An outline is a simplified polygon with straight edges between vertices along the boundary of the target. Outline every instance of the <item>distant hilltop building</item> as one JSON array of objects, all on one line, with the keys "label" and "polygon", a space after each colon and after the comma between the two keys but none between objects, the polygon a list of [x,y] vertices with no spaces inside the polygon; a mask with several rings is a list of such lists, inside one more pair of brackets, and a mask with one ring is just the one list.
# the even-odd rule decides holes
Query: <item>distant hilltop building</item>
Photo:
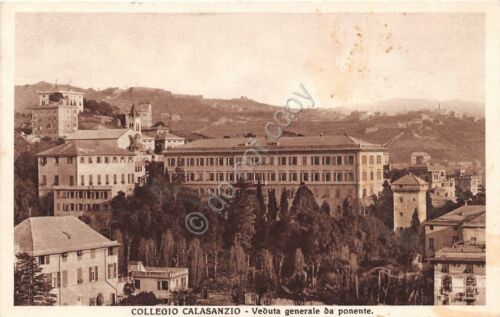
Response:
[{"label": "distant hilltop building", "polygon": [[412,152],[411,155],[411,163],[412,165],[419,164],[423,164],[430,161],[431,159],[431,155],[425,152]]},{"label": "distant hilltop building", "polygon": [[34,135],[56,139],[67,136],[78,129],[78,113],[83,112],[83,93],[72,91],[55,90],[49,91],[39,92],[39,104],[31,108],[32,114],[32,132]]},{"label": "distant hilltop building", "polygon": [[56,305],[112,305],[116,303],[117,297],[121,291],[118,287],[118,242],[110,240],[92,229],[84,223],[73,216],[55,217],[34,217],[26,219],[14,228],[14,244],[16,253],[26,253],[35,258],[46,277],[51,283],[53,288],[51,292],[56,296]]},{"label": "distant hilltop building", "polygon": [[152,107],[151,103],[147,102],[148,103],[140,103],[137,105],[133,104],[130,111],[126,116],[126,126],[131,129],[135,131],[140,133],[141,128],[148,128],[153,125],[152,118]]},{"label": "distant hilltop building", "polygon": [[394,216],[394,229],[410,227],[413,215],[416,211],[418,217],[421,224],[427,219],[426,202],[426,193],[428,189],[428,183],[417,176],[410,173],[398,179],[391,184],[391,188],[393,192]]}]

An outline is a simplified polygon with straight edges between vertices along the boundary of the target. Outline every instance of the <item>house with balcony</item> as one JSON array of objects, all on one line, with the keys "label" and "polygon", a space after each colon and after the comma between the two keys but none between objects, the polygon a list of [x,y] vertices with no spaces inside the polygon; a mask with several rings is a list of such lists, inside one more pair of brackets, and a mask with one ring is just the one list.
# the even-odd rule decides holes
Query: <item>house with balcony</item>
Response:
[{"label": "house with balcony", "polygon": [[129,278],[133,284],[135,291],[134,293],[147,292],[153,292],[157,298],[167,303],[171,297],[173,292],[188,289],[188,268],[170,267],[147,267],[143,265],[141,261],[130,261],[128,265]]}]

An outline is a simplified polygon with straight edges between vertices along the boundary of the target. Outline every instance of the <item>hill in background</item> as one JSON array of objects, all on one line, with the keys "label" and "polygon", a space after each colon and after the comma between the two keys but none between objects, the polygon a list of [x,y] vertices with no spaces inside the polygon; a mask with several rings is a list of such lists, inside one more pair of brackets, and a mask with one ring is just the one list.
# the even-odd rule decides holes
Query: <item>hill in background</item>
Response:
[{"label": "hill in background", "polygon": [[[474,116],[484,117],[484,105],[460,100],[440,102],[429,100],[395,99],[373,105],[355,108],[388,113],[365,119],[349,116],[347,108],[328,109],[322,108],[304,110],[286,131],[290,135],[331,135],[345,133],[373,142],[382,144],[386,143],[390,151],[392,161],[398,163],[409,162],[409,154],[414,151],[426,151],[436,159],[459,161],[464,160],[478,160],[484,163],[485,151],[485,134],[484,119],[474,121],[469,118],[456,118],[445,116],[438,116],[434,122],[426,121],[399,128],[382,128],[370,132],[369,128],[379,124],[384,125],[418,119],[421,114],[416,110],[427,109],[434,109],[440,104],[441,108],[460,112]],[[176,94],[162,89],[140,87],[132,87],[127,89],[109,88],[102,90],[87,89],[66,85],[58,85],[59,89],[80,91],[84,93],[84,98],[104,101],[114,106],[116,111],[128,112],[133,103],[149,101],[153,106],[153,122],[162,120],[175,132],[190,139],[203,137],[242,136],[250,132],[263,137],[266,123],[273,120],[273,115],[280,108],[243,97],[229,100],[205,98],[201,96]],[[54,89],[54,85],[45,81],[32,85],[15,86],[15,108],[18,113],[29,112],[28,108],[38,103],[37,91]]]}]

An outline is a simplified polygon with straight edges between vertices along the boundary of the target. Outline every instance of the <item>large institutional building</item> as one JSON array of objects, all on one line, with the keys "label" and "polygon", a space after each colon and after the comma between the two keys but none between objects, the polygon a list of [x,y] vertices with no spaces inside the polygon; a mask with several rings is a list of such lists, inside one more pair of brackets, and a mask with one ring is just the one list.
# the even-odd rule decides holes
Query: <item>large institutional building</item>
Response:
[{"label": "large institutional building", "polygon": [[130,195],[136,182],[140,182],[144,175],[144,170],[137,168],[142,166],[141,162],[137,162],[136,153],[106,143],[93,140],[74,140],[57,146],[37,154],[38,158],[39,196],[43,196],[51,192],[54,192],[54,215],[72,215],[79,216],[88,211],[98,211],[107,209],[106,203],[120,191]]},{"label": "large institutional building", "polygon": [[44,274],[51,283],[53,288],[52,293],[57,296],[56,305],[111,305],[116,303],[117,296],[121,291],[118,287],[118,260],[117,252],[118,242],[107,239],[73,216],[63,217],[35,217],[26,219],[14,228],[15,253],[25,253],[36,258]]},{"label": "large institutional building", "polygon": [[[201,195],[216,191],[221,182],[235,183],[238,176],[244,176],[247,182],[256,183],[260,180],[266,189],[275,189],[278,196],[284,187],[290,194],[290,198],[301,183],[305,183],[319,200],[326,200],[334,210],[340,210],[343,202],[347,197],[362,200],[368,199],[371,195],[379,193],[382,189],[384,181],[383,175],[384,165],[388,164],[388,152],[386,148],[346,135],[338,136],[282,137],[275,143],[263,138],[252,139],[236,138],[208,139],[194,141],[171,149],[164,153],[165,166],[171,176],[177,167],[183,169],[185,177],[185,185],[195,188]],[[244,156],[249,163],[244,164]]]},{"label": "large institutional building", "polygon": [[78,113],[83,112],[83,93],[72,91],[55,90],[53,91],[39,92],[39,104],[31,108],[32,114],[32,132],[34,135],[56,139],[67,136],[78,129]]}]

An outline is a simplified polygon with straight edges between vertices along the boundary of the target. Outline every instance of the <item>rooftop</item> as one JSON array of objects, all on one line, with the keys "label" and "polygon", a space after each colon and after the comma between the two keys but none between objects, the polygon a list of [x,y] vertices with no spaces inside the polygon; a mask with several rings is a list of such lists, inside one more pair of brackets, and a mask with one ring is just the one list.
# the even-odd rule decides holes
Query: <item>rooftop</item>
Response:
[{"label": "rooftop", "polygon": [[71,90],[67,91],[68,90],[61,90],[53,89],[55,90],[39,91],[38,94],[50,94],[58,92],[64,94],[71,94],[82,95],[85,93]]},{"label": "rooftop", "polygon": [[76,140],[74,141],[69,141],[63,144],[54,147],[44,151],[37,154],[37,156],[48,157],[61,157],[84,156],[107,155],[132,156],[135,155],[133,152],[114,146],[100,142],[96,140]]},{"label": "rooftop", "polygon": [[56,217],[50,216],[48,217],[32,217],[26,219],[14,228],[14,239],[17,252],[25,252],[33,256],[53,254],[75,251],[110,247],[119,245],[117,241],[112,241],[95,231],[83,222],[73,216],[66,216]]},{"label": "rooftop", "polygon": [[[229,138],[203,139],[194,141],[170,150],[170,152],[174,152],[208,150],[243,150],[247,148],[257,147],[261,146],[265,149],[318,149],[374,149],[382,151],[387,150],[382,146],[377,144],[373,144],[351,136],[345,135],[337,135],[333,136],[316,136],[294,137],[281,137],[275,143],[265,138],[256,138],[252,139],[242,138]],[[253,144],[248,141],[258,140]]]},{"label": "rooftop", "polygon": [[141,261],[128,261],[128,268],[129,274],[133,276],[152,277],[159,277],[168,278],[178,274],[188,274],[188,268],[176,267],[144,267]]},{"label": "rooftop", "polygon": [[129,129],[96,129],[92,130],[77,130],[72,134],[66,137],[66,140],[81,140],[102,139],[116,139],[120,137],[129,131],[132,131]]},{"label": "rooftop", "polygon": [[[425,222],[426,225],[457,225],[461,224],[465,222],[469,222],[476,219],[476,218],[484,215],[486,211],[486,205],[465,205],[453,210],[446,214],[434,219]],[[481,219],[480,217],[475,224],[480,223]]]},{"label": "rooftop", "polygon": [[415,175],[411,173],[409,173],[402,177],[392,183],[392,185],[427,185],[427,182]]},{"label": "rooftop", "polygon": [[431,260],[437,261],[441,260],[456,261],[485,261],[485,253],[486,249],[485,245],[461,244],[456,244],[451,247],[446,247],[436,252],[435,256]]}]

